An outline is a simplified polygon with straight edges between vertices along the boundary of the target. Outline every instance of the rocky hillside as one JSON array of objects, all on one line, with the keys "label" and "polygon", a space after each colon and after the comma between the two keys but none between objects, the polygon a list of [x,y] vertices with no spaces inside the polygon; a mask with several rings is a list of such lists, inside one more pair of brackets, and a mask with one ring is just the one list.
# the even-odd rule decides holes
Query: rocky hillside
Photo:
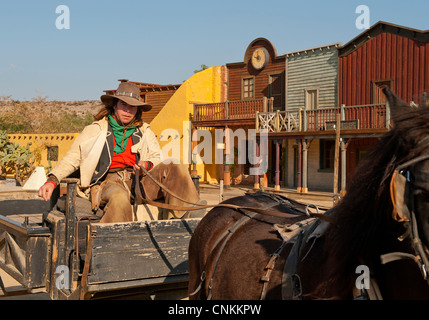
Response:
[{"label": "rocky hillside", "polygon": [[0,100],[0,130],[4,130],[10,133],[50,133],[73,132],[80,132],[86,124],[90,123],[94,115],[99,111],[102,106],[101,101],[47,101],[43,98],[34,99],[31,101],[17,101],[2,97]]}]

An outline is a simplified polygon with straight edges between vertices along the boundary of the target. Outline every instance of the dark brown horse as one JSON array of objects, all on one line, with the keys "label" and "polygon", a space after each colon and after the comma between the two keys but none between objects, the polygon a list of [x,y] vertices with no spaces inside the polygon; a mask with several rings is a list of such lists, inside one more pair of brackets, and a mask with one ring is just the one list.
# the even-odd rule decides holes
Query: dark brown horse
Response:
[{"label": "dark brown horse", "polygon": [[312,224],[291,241],[283,240],[275,225],[292,225],[307,218],[302,207],[284,198],[272,197],[262,194],[242,196],[225,201],[234,205],[263,208],[277,212],[285,212],[285,217],[266,215],[218,207],[211,210],[199,223],[190,242],[189,253],[190,276],[189,289],[190,299],[279,299],[283,298],[324,299],[351,299],[355,296],[375,295],[387,299],[429,299],[429,287],[426,276],[429,233],[429,108],[411,108],[386,88],[384,92],[389,102],[394,127],[383,136],[358,171],[344,198],[328,212],[327,222],[316,218],[319,228]]}]

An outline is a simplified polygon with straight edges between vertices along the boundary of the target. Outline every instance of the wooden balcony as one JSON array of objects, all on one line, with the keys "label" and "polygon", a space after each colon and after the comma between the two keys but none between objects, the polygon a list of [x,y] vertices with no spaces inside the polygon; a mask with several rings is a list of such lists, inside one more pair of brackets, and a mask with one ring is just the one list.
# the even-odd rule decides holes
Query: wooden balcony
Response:
[{"label": "wooden balcony", "polygon": [[379,132],[387,130],[390,124],[390,114],[388,109],[385,104],[372,104],[374,105],[351,106],[347,107],[342,105],[340,108],[328,108],[312,110],[306,110],[302,109],[294,112],[279,111],[275,112],[261,112],[256,114],[256,127],[258,131],[265,130],[269,133],[301,133],[310,132],[323,134],[323,132],[331,131],[335,130],[337,113],[341,115],[341,130],[351,132],[371,132],[369,131]]},{"label": "wooden balcony", "polygon": [[376,129],[385,129],[389,127],[390,121],[390,117],[387,111],[385,104],[372,104],[374,105],[351,106],[347,107],[343,106],[340,108],[318,109],[314,110],[303,110],[303,127],[301,131],[314,131],[335,130],[333,126],[336,121],[336,116],[339,112],[341,115],[342,127],[347,130]]},{"label": "wooden balcony", "polygon": [[279,111],[274,112],[258,112],[256,115],[256,127],[258,131],[265,130],[269,133],[272,132],[293,132],[300,131],[301,115],[300,111],[293,112]]},{"label": "wooden balcony", "polygon": [[302,134],[308,132],[323,134],[323,132],[335,131],[336,115],[341,114],[341,129],[353,132],[381,132],[387,130],[390,124],[390,115],[389,108],[384,104],[376,104],[356,106],[342,106],[338,108],[323,108],[312,110],[308,110],[300,109],[296,111],[272,111],[272,100],[266,98],[259,100],[237,101],[229,101],[220,103],[202,104],[195,104],[193,122],[196,127],[223,127],[227,125],[250,125],[255,126],[258,132],[265,130],[269,133],[291,133]]},{"label": "wooden balcony", "polygon": [[258,100],[226,101],[227,102],[204,104],[194,104],[193,125],[201,127],[222,127],[228,125],[255,125],[255,114],[258,112],[266,112],[272,110],[272,100],[265,98]]}]

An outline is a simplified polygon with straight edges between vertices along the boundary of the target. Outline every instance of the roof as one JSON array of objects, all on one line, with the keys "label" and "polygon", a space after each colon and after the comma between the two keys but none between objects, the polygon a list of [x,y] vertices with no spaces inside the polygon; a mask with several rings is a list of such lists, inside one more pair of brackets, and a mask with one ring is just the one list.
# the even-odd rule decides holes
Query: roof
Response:
[{"label": "roof", "polygon": [[[141,93],[142,92],[165,91],[173,90],[177,90],[181,85],[182,84],[169,84],[165,85],[148,83],[129,81],[126,79],[120,79],[117,81],[123,82],[127,82],[134,83],[138,85],[139,85]],[[117,89],[112,89],[110,90],[103,90],[103,92],[110,93],[117,91],[115,90]]]},{"label": "roof", "polygon": [[332,47],[336,48],[341,47],[342,43],[341,42],[337,42],[335,43],[329,44],[310,48],[301,50],[289,52],[283,55],[287,57],[290,56],[291,56],[303,54],[306,54],[310,52],[314,52],[318,50],[322,51],[325,48],[329,49],[328,50]]},{"label": "roof", "polygon": [[385,32],[401,36],[406,37],[413,40],[423,42],[429,42],[429,30],[420,30],[402,26],[382,21],[379,21],[371,27],[360,34],[340,48],[339,49],[339,56],[347,55],[351,53],[360,47],[366,42],[382,33],[386,33]]}]

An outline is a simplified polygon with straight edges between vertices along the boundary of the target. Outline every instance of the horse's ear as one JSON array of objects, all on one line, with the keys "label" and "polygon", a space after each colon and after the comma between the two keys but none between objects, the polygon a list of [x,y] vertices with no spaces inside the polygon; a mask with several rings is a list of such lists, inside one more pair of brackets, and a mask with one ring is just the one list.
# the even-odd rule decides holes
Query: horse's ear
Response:
[{"label": "horse's ear", "polygon": [[385,95],[389,103],[390,110],[392,119],[394,120],[404,114],[406,114],[411,111],[412,107],[410,106],[398,97],[397,98],[396,94],[387,86],[383,88],[383,92]]}]

